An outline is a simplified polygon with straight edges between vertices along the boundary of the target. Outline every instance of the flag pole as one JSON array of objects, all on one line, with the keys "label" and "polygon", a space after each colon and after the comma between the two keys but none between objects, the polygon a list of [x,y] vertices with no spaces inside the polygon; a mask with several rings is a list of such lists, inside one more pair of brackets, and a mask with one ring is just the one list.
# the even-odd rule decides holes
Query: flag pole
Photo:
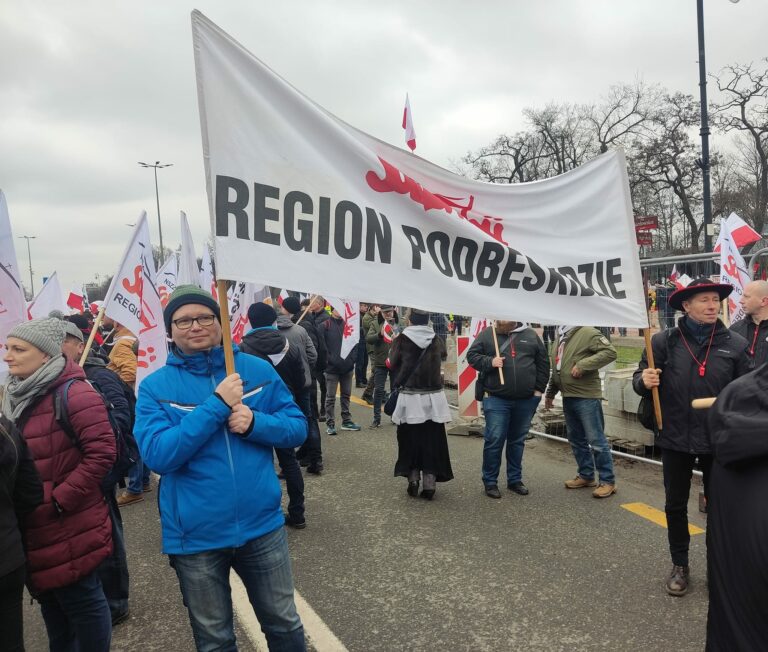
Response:
[{"label": "flag pole", "polygon": [[[646,311],[648,324],[647,328],[641,330],[644,337],[648,367],[652,369],[656,369],[654,359],[651,338],[650,315],[650,311]],[[654,409],[654,413],[658,430],[661,431],[663,426],[658,387],[657,385],[651,389],[652,400]],[[643,282],[644,292],[644,296],[647,302],[648,292],[648,281],[647,275]]]},{"label": "flag pole", "polygon": [[310,296],[309,302],[306,308],[299,318],[296,322],[296,324],[299,324],[303,319],[306,315],[310,309],[313,302],[317,296],[316,294]]},{"label": "flag pole", "polygon": [[[497,335],[495,321],[494,319],[492,322],[492,332],[495,349],[496,357],[500,357],[500,352]],[[501,384],[504,385],[505,383],[504,375],[502,367],[498,368],[499,377]]]},{"label": "flag pole", "polygon": [[225,359],[226,374],[228,375],[235,373],[233,345],[229,315],[229,311],[226,280],[218,279],[217,284],[218,299],[220,308],[222,332],[222,341]]},{"label": "flag pole", "polygon": [[106,305],[102,305],[94,321],[90,334],[79,362],[79,366],[83,366],[87,358],[96,334],[104,316]]}]

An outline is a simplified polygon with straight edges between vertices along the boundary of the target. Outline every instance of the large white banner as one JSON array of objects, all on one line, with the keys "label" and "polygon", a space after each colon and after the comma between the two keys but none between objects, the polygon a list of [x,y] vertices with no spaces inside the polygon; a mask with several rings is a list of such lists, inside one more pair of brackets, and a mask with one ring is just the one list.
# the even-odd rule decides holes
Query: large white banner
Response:
[{"label": "large white banner", "polygon": [[18,264],[6,201],[4,193],[0,190],[0,380],[7,371],[7,366],[3,361],[6,339],[9,332],[16,326],[27,319],[26,302],[22,286]]},{"label": "large white banner", "polygon": [[351,127],[308,99],[197,11],[192,13],[193,35],[205,168],[218,276],[395,305],[408,305],[436,312],[466,314],[533,322],[638,327],[648,326],[624,155],[617,149],[561,176],[528,184],[487,184],[463,178]]}]

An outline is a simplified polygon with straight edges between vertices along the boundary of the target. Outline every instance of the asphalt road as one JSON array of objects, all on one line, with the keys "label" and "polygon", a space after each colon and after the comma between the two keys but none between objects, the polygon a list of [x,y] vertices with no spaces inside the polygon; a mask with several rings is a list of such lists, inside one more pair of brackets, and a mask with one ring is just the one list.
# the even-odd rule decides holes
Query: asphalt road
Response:
[{"label": "asphalt road", "polygon": [[[525,498],[505,491],[501,501],[485,497],[480,479],[481,439],[457,436],[449,438],[455,480],[438,486],[434,502],[407,497],[405,479],[392,477],[397,445],[393,425],[324,438],[325,473],[320,477],[306,476],[307,529],[288,532],[297,590],[347,650],[363,652],[425,649],[476,650],[703,650],[707,604],[704,534],[693,537],[691,555],[693,586],[686,598],[667,597],[662,585],[670,566],[664,528],[622,508],[622,504],[640,502],[663,510],[663,492],[660,469],[637,463],[617,462],[618,493],[607,500],[594,500],[588,490],[565,490],[563,481],[575,475],[575,465],[566,446],[543,440],[528,441],[524,461],[524,479],[532,493]],[[123,508],[132,577],[131,618],[114,630],[113,650],[194,650],[191,633],[174,574],[160,550],[158,515],[153,491],[144,502]],[[38,606],[26,603],[26,644],[32,652],[48,649]],[[689,508],[691,523],[704,527],[706,518],[697,511],[695,487]],[[371,409],[354,404],[353,417],[367,426]],[[256,650],[238,621],[239,649]]]}]

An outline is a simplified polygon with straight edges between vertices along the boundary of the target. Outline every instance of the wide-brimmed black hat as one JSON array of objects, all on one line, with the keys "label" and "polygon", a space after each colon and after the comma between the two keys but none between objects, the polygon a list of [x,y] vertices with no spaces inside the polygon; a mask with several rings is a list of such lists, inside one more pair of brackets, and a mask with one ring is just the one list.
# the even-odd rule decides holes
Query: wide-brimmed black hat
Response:
[{"label": "wide-brimmed black hat", "polygon": [[733,286],[729,284],[716,283],[705,277],[701,277],[692,281],[689,285],[684,288],[677,290],[668,297],[668,305],[677,310],[683,310],[682,303],[696,294],[704,292],[717,292],[721,301],[728,297],[733,292]]}]

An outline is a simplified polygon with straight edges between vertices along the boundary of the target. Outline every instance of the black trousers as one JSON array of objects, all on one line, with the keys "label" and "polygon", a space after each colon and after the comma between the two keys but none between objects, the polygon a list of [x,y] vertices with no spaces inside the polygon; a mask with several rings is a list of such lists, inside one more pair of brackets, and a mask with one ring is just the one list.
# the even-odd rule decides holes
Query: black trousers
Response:
[{"label": "black trousers", "polygon": [[712,465],[712,455],[698,455],[666,449],[662,449],[663,474],[666,498],[665,507],[667,522],[669,547],[673,565],[688,566],[688,555],[690,540],[690,535],[688,529],[688,513],[687,509],[690,492],[692,473],[697,457],[703,474],[704,490],[706,497],[708,490],[710,473]]},{"label": "black trousers", "polygon": [[6,652],[24,652],[23,635],[23,612],[22,607],[25,573],[25,564],[21,566],[0,578],[0,648]]}]

